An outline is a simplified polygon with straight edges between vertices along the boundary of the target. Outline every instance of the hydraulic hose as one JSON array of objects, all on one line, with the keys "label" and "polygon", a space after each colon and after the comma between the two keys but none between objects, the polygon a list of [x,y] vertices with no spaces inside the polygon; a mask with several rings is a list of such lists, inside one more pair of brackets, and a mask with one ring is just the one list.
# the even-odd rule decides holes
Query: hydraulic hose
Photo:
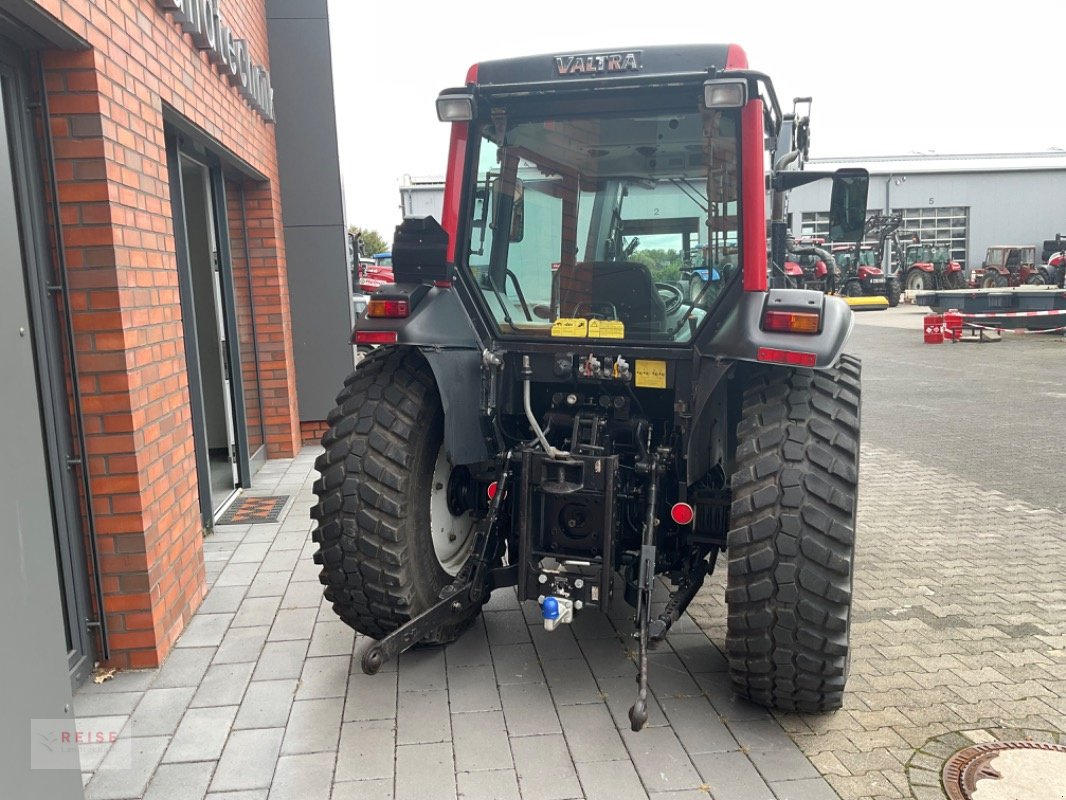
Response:
[{"label": "hydraulic hose", "polygon": [[568,452],[558,450],[549,443],[531,408],[531,379],[532,373],[529,356],[523,356],[522,368],[523,388],[523,402],[525,414],[529,423],[544,451],[552,458],[559,458],[569,456]]}]

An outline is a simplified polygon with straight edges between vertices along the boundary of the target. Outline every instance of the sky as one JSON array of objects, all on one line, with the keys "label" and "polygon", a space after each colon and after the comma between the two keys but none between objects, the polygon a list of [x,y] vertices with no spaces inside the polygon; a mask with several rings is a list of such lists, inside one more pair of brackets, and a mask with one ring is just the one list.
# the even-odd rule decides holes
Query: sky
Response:
[{"label": "sky", "polygon": [[491,59],[542,53],[588,52],[678,43],[737,43],[746,51],[750,68],[770,75],[782,105],[790,109],[793,96],[812,96],[810,158],[941,153],[1008,153],[1066,149],[1066,59],[1060,42],[1066,28],[1066,6],[1052,0],[1016,0],[1003,4],[903,0],[839,2],[724,2],[659,0],[600,2],[453,2],[413,4],[391,0],[328,0],[341,167],[348,224],[378,231],[387,242],[401,219],[399,188],[405,175],[442,177],[447,161],[448,126],[436,119],[435,100],[441,89],[462,85],[469,65]]}]

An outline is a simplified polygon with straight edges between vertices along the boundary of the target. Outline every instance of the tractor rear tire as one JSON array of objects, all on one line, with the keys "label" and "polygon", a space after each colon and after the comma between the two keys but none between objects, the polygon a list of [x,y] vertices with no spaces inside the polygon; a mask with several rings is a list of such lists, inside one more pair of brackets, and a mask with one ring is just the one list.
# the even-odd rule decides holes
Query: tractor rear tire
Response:
[{"label": "tractor rear tire", "polygon": [[906,286],[909,291],[927,291],[934,288],[934,281],[932,275],[920,269],[911,269],[906,278]]},{"label": "tractor rear tire", "polygon": [[[319,580],[326,586],[324,594],[342,620],[359,632],[378,640],[438,602],[440,590],[452,580],[437,554],[431,529],[431,497],[442,450],[444,414],[432,372],[420,353],[410,348],[379,347],[366,355],[337,397],[337,406],[328,416],[329,428],[322,438],[323,451],[314,464],[321,476],[313,485],[318,501],[310,515],[317,523],[311,537],[320,546],[313,559],[322,566]],[[424,644],[444,644],[452,641],[470,625],[480,611],[479,605],[423,640]]]},{"label": "tractor rear tire", "polygon": [[981,288],[1001,288],[1007,286],[1008,282],[1006,278],[996,271],[987,272],[981,282]]},{"label": "tractor rear tire", "polygon": [[819,712],[841,708],[848,673],[859,460],[861,392],[861,365],[857,358],[845,355],[833,370],[763,368],[754,374],[744,390],[742,417],[738,427],[737,469],[732,477],[732,525],[727,537],[728,572],[726,598],[728,609],[726,648],[732,682],[737,693],[756,703],[782,711]]}]

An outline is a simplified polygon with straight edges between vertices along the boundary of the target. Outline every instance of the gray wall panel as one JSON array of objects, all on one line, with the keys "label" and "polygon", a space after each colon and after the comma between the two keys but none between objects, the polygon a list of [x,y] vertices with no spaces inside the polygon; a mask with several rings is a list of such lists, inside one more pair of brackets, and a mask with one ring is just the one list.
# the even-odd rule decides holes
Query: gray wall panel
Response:
[{"label": "gray wall panel", "polygon": [[[327,19],[327,0],[267,0],[266,6],[268,19]],[[341,2],[353,2],[356,0],[341,0]]]},{"label": "gray wall panel", "polygon": [[334,269],[336,249],[346,246],[343,229],[332,226],[287,228],[286,235],[294,352],[296,356],[297,381],[300,415],[302,420],[323,420],[334,405],[334,399],[345,377],[353,369],[353,351],[351,343],[350,299],[345,268]]},{"label": "gray wall panel", "polygon": [[269,0],[267,5],[272,77],[275,93],[278,155],[293,332],[293,344],[301,420],[321,420],[327,416],[344,376],[352,370],[351,316],[346,237],[339,164],[329,31],[325,0]]},{"label": "gray wall panel", "polygon": [[286,226],[301,225],[344,224],[343,214],[328,24],[325,19],[270,19],[269,24],[272,80],[275,92],[280,177],[283,194],[284,222]]}]

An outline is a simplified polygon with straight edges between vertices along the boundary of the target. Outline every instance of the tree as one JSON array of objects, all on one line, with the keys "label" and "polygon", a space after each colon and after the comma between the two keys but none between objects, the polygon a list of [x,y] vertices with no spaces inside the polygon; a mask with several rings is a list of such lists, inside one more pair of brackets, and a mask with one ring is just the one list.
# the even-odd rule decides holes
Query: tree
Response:
[{"label": "tree", "polygon": [[648,266],[654,282],[674,283],[680,280],[680,272],[683,266],[683,257],[679,251],[672,249],[647,249],[636,251],[630,256],[630,260],[641,262]]},{"label": "tree", "polygon": [[368,229],[362,229],[352,224],[349,228],[349,232],[361,238],[361,250],[360,255],[369,257],[382,252],[388,252],[392,246],[377,231]]}]

